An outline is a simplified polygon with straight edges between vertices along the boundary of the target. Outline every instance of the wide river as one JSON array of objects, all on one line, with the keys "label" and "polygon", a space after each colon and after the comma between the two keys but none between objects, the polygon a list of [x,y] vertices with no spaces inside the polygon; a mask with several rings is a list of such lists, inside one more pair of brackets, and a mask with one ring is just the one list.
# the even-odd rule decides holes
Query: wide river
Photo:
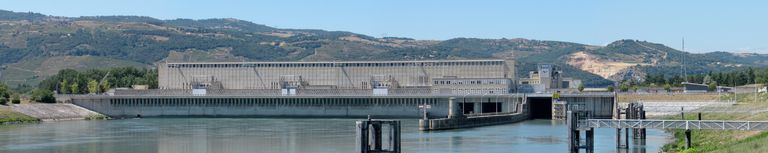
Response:
[{"label": "wide river", "polygon": [[[0,125],[0,152],[49,153],[99,153],[103,152],[124,153],[149,153],[153,152],[186,153],[208,152],[217,153],[261,152],[268,153],[350,153],[354,151],[355,137],[355,119],[315,119],[255,118],[153,118],[149,119],[133,119],[98,121],[74,121],[46,122],[38,124],[8,125]],[[519,152],[542,153],[567,151],[566,126],[561,122],[546,120],[531,120],[520,123],[445,131],[423,132],[417,129],[418,121],[413,119],[404,119],[402,127],[402,150],[406,153],[485,152],[500,153]],[[668,140],[670,135],[658,130],[649,130],[645,146],[631,144],[631,152],[658,152],[660,147]],[[615,129],[598,129],[595,133],[595,152],[617,152],[615,145]]]}]

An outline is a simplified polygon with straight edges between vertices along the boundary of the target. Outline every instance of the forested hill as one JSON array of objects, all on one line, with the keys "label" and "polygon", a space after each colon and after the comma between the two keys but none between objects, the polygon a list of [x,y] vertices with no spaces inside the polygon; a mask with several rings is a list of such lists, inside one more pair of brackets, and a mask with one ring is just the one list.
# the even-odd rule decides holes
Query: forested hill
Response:
[{"label": "forested hill", "polygon": [[678,51],[660,44],[634,40],[620,40],[606,46],[593,46],[568,42],[519,39],[490,39],[458,38],[439,41],[392,37],[378,38],[350,32],[296,29],[280,29],[236,19],[216,19],[194,20],[187,19],[161,20],[149,17],[132,16],[59,17],[35,13],[20,13],[0,10],[0,80],[14,86],[24,85],[35,86],[41,80],[63,69],[74,69],[78,70],[126,66],[149,67],[159,61],[306,61],[331,60],[400,60],[510,58],[518,60],[518,76],[523,77],[538,63],[554,63],[560,65],[569,77],[584,79],[588,86],[603,86],[613,83],[609,80],[642,79],[645,73],[657,73],[678,74],[683,63],[689,73],[705,73],[709,71],[718,71],[725,67],[765,66],[768,62],[768,56],[760,54],[737,54],[722,52],[695,54]]}]

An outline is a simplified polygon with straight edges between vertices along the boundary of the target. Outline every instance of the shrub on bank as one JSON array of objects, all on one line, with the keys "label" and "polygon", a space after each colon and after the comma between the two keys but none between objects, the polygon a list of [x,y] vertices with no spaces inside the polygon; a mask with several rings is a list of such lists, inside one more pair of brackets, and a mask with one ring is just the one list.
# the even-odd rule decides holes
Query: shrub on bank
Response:
[{"label": "shrub on bank", "polygon": [[32,100],[39,102],[46,103],[55,103],[56,101],[52,91],[43,89],[37,89],[32,92]]},{"label": "shrub on bank", "polygon": [[678,153],[698,153],[698,152],[695,148],[691,148],[689,149],[683,150]]},{"label": "shrub on bank", "polygon": [[109,116],[101,115],[91,115],[86,117],[85,116],[85,120],[107,120],[112,118],[107,117]]},{"label": "shrub on bank", "polygon": [[21,103],[20,96],[18,94],[14,94],[11,99],[11,103],[15,104],[19,104]]}]

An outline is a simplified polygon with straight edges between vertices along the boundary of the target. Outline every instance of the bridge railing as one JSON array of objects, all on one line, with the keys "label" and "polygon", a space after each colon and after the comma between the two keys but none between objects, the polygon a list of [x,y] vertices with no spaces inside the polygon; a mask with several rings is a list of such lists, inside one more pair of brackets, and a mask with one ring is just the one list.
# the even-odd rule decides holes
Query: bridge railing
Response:
[{"label": "bridge railing", "polygon": [[768,112],[768,108],[750,107],[743,107],[721,106],[646,106],[644,107],[647,112],[662,113],[681,113],[679,112],[692,113],[706,112],[713,113],[755,113]]},{"label": "bridge railing", "polygon": [[512,111],[510,112],[500,112],[484,113],[479,113],[467,114],[463,114],[467,117],[473,117],[490,116],[503,115],[516,114],[521,113],[516,111]]},{"label": "bridge railing", "polygon": [[[374,93],[372,89],[298,89],[295,93],[287,94],[283,93],[280,89],[208,89],[204,95],[194,95],[191,89],[150,89],[148,90],[116,90],[113,96],[496,96],[500,95],[521,97],[524,94],[508,93],[489,93],[469,94],[437,93],[431,90],[425,89],[389,89],[386,94],[380,94]],[[95,96],[93,95],[72,95],[75,96]]]},{"label": "bridge railing", "polygon": [[706,129],[729,130],[768,130],[768,121],[737,121],[715,120],[637,120],[621,119],[617,120],[609,119],[589,119],[585,120],[578,120],[578,128],[616,128],[649,129]]}]

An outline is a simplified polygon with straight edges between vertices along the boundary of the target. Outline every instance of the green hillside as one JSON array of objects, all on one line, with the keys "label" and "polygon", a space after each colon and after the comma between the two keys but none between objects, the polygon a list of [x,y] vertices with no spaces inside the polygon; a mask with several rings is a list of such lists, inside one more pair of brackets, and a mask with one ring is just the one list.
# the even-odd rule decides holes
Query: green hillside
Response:
[{"label": "green hillside", "polygon": [[[560,65],[569,77],[581,78],[589,86],[602,86],[613,84],[611,80],[565,63],[572,53],[583,51],[603,61],[633,63],[653,63],[653,66],[638,66],[644,71],[652,73],[679,74],[680,64],[684,64],[689,73],[705,73],[709,71],[717,71],[724,67],[765,66],[768,56],[759,54],[734,54],[722,52],[695,54],[678,51],[660,44],[631,40],[621,40],[606,46],[595,46],[566,42],[520,39],[490,39],[458,38],[439,41],[392,37],[378,38],[349,32],[299,29],[280,29],[235,19],[215,19],[193,20],[187,19],[161,20],[149,17],[133,16],[59,17],[33,13],[23,13],[0,11],[0,50],[1,80],[12,84],[21,80],[41,80],[33,77],[47,77],[49,73],[35,72],[41,67],[73,68],[77,69],[98,68],[102,65],[125,66],[149,66],[159,61],[311,61],[334,60],[415,60],[438,59],[472,59],[491,58],[516,59],[518,63],[518,76],[523,77],[538,63],[552,63]],[[50,65],[41,61],[64,57],[86,57],[103,61],[97,64],[85,59],[76,60],[79,64],[70,65],[66,64]],[[34,85],[34,81],[24,81]]]}]

